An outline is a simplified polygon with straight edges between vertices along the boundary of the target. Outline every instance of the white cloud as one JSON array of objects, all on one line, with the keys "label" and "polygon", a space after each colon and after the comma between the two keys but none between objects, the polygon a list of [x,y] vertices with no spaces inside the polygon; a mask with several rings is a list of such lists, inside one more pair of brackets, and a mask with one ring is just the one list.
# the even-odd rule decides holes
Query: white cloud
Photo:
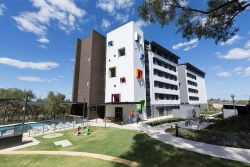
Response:
[{"label": "white cloud", "polygon": [[102,22],[101,26],[104,30],[105,29],[109,28],[111,24],[109,20],[103,19]]},{"label": "white cloud", "polygon": [[36,34],[38,37],[38,39],[45,38],[47,33],[47,29],[51,26],[52,21],[57,21],[58,23],[58,27],[64,31],[68,33],[77,29],[78,29],[79,25],[78,26],[77,20],[81,20],[86,13],[85,10],[81,9],[77,7],[74,0],[31,0],[33,7],[37,8],[39,10],[36,12],[23,12],[18,15],[13,17],[17,24],[18,29],[22,31],[29,32]]},{"label": "white cloud", "polygon": [[245,76],[250,76],[250,67],[247,67],[244,71]]},{"label": "white cloud", "polygon": [[222,77],[228,77],[232,76],[232,73],[224,71],[225,72],[219,72],[218,71],[217,76]]},{"label": "white cloud", "polygon": [[17,79],[23,81],[36,82],[44,82],[44,80],[38,77],[26,76],[20,76],[18,77],[17,78]]},{"label": "white cloud", "polygon": [[244,47],[248,49],[250,49],[250,40],[248,40],[245,44],[245,46]]},{"label": "white cloud", "polygon": [[183,0],[178,3],[183,7],[187,6],[188,4],[188,0]]},{"label": "white cloud", "polygon": [[47,49],[47,46],[43,44],[42,44],[38,46],[40,48]]},{"label": "white cloud", "polygon": [[49,70],[59,67],[59,64],[54,62],[28,62],[22,61],[15,59],[7,58],[4,57],[0,58],[0,64],[2,64],[14,67],[21,69],[27,69],[44,70]]},{"label": "white cloud", "polygon": [[49,43],[50,42],[47,38],[43,37],[41,39],[40,37],[37,41],[41,43]]},{"label": "white cloud", "polygon": [[98,0],[97,5],[97,7],[102,9],[102,10],[106,11],[111,14],[112,14],[118,10],[123,9],[127,10],[131,8],[134,5],[134,1],[132,0]]},{"label": "white cloud", "polygon": [[98,0],[96,6],[96,7],[101,9],[109,13],[109,15],[114,16],[114,19],[118,21],[124,22],[128,21],[129,17],[129,13],[131,13],[131,8],[132,8],[134,4],[134,0]]},{"label": "white cloud", "polygon": [[236,67],[238,68],[235,68],[234,67],[233,72],[239,72],[243,70],[243,67]]},{"label": "white cloud", "polygon": [[117,13],[115,16],[115,20],[120,21],[123,23],[127,22],[129,18],[129,14],[127,14]]},{"label": "white cloud", "polygon": [[234,35],[233,37],[224,42],[220,43],[220,45],[231,45],[235,43],[236,42],[242,38],[238,35]]},{"label": "white cloud", "polygon": [[4,13],[6,10],[7,9],[5,5],[4,4],[0,4],[0,16],[4,15]]},{"label": "white cloud", "polygon": [[50,79],[43,79],[39,77],[31,76],[20,76],[16,78],[19,79],[17,80],[32,82],[47,82],[60,81],[58,80],[64,77],[62,76],[58,76],[54,78]]},{"label": "white cloud", "polygon": [[217,74],[217,76],[222,77],[228,77],[242,74],[242,73],[244,69],[243,67],[237,67],[232,70],[230,71],[222,71],[222,68],[217,69],[221,72],[219,72]]},{"label": "white cloud", "polygon": [[144,21],[140,19],[141,20],[136,21],[136,23],[141,29],[141,27],[145,27],[149,25],[149,23],[145,22]]},{"label": "white cloud", "polygon": [[250,76],[250,67],[247,67],[244,71],[245,76]]},{"label": "white cloud", "polygon": [[171,49],[175,49],[175,50],[183,48],[184,51],[187,51],[198,46],[198,44],[199,40],[196,38],[191,40],[187,42],[185,42],[179,43],[171,47],[173,48]]},{"label": "white cloud", "polygon": [[225,55],[220,55],[217,57],[231,60],[243,59],[247,59],[250,58],[250,49],[232,48],[234,49],[229,50],[227,54]]},{"label": "white cloud", "polygon": [[250,40],[249,40],[245,43],[244,48],[234,48],[228,51],[229,52],[225,55],[222,55],[221,53],[217,55],[219,59],[220,58],[232,60],[243,59],[250,59]]}]

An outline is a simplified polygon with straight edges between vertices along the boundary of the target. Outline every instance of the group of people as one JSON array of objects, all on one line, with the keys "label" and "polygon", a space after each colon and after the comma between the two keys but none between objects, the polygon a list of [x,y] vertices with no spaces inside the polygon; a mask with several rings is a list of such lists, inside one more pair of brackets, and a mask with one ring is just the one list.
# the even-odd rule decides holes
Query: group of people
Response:
[{"label": "group of people", "polygon": [[78,127],[76,135],[79,136],[85,135],[85,136],[90,134],[90,127],[88,124],[88,126],[83,128],[83,132],[82,129],[80,126]]},{"label": "group of people", "polygon": [[133,111],[129,112],[129,117],[128,115],[129,123],[135,123],[136,121],[137,125],[140,120],[140,115],[138,111],[134,112],[136,111]]}]

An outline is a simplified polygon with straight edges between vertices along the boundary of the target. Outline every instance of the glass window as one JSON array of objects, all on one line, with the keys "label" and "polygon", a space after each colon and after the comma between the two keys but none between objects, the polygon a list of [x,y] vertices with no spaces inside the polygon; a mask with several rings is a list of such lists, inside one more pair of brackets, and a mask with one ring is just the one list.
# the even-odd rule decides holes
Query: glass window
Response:
[{"label": "glass window", "polygon": [[116,67],[113,67],[109,69],[109,74],[110,78],[116,77]]},{"label": "glass window", "polygon": [[119,56],[125,56],[125,48],[122,48],[118,50]]}]

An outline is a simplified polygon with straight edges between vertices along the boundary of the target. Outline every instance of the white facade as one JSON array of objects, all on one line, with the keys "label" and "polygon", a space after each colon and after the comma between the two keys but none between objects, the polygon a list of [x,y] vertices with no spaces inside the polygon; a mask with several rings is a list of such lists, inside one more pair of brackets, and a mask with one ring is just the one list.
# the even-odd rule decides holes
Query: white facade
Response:
[{"label": "white facade", "polygon": [[[150,106],[151,112],[147,111],[148,117],[171,116],[179,109],[180,101],[179,85],[178,78],[177,66],[179,57],[174,55],[158,44],[154,42],[150,42],[147,52],[148,64],[148,69],[149,73],[150,93]],[[175,59],[175,61],[170,61],[170,59]]]},{"label": "white facade", "polygon": [[[151,51],[149,51],[148,55],[149,59],[150,83],[151,105],[174,105],[172,104],[179,105],[180,103],[179,95],[180,97],[179,88],[178,84],[179,86],[178,78],[175,80],[163,77],[164,76],[159,76],[154,74],[154,70],[158,70],[166,73],[171,74],[177,77],[178,75],[177,68],[177,64],[174,63],[156,54]],[[156,58],[175,67],[176,69],[176,71],[175,71],[168,69],[165,68],[154,63],[153,64],[153,59]],[[170,100],[164,99],[165,100],[157,99],[158,98],[154,95],[158,93],[159,94],[167,94],[174,95],[178,96],[178,99],[174,100]],[[156,87],[155,84],[156,81],[163,83],[174,85],[178,86],[177,87],[177,89],[165,88]]]},{"label": "white facade", "polygon": [[[196,105],[200,105],[201,109],[207,108],[207,98],[205,82],[205,73],[204,73],[195,67],[190,64],[186,63],[188,64],[183,64],[178,66],[178,74],[180,85],[180,96],[181,104],[187,104]],[[191,69],[196,69],[194,70],[189,70]],[[195,70],[197,71],[199,72],[195,72]]]},{"label": "white facade", "polygon": [[[200,76],[193,72],[187,69],[186,65],[182,65],[178,66],[178,61],[179,57],[175,55],[152,40],[152,42],[144,41],[144,33],[134,22],[130,22],[108,33],[106,41],[106,78],[105,92],[106,114],[107,117],[119,117],[118,120],[122,120],[126,119],[131,111],[142,111],[141,116],[142,119],[161,116],[174,116],[189,117],[189,113],[193,110],[192,105],[196,107],[198,105],[207,105],[207,98],[206,94],[205,81],[204,77]],[[198,84],[196,87],[188,84],[189,80]],[[188,78],[187,73],[195,75],[196,79]],[[189,88],[193,89],[197,89],[197,93],[188,92]],[[186,112],[187,107],[181,107],[181,104],[186,104],[190,106]],[[189,98],[191,96],[197,97],[196,101]],[[147,102],[142,106],[138,106],[140,102]],[[144,42],[146,47],[144,51]],[[183,111],[183,110],[185,110],[186,116]]]},{"label": "white facade", "polygon": [[[133,22],[130,22],[112,31],[107,34],[107,40],[106,63],[106,77],[105,100],[106,103],[114,102],[112,99],[112,94],[120,94],[120,102],[138,102],[145,99],[145,77],[140,78],[136,78],[136,68],[142,71],[144,76],[145,74],[144,70],[145,68],[144,60],[139,59],[141,54],[145,55],[144,54],[144,42],[143,33],[137,25]],[[110,77],[110,71],[109,71],[112,67],[116,68],[116,77]],[[125,56],[120,56],[118,52],[120,48],[125,48]],[[121,78],[125,78],[125,83],[121,83]],[[113,46],[109,46],[109,42],[113,42]],[[135,41],[140,37],[139,41]]]}]

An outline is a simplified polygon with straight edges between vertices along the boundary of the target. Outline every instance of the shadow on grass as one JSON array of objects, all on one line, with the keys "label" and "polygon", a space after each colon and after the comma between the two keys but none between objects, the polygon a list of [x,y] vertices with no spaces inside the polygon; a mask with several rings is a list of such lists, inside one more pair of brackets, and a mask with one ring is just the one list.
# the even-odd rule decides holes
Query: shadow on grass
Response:
[{"label": "shadow on grass", "polygon": [[183,150],[177,148],[151,138],[145,134],[138,134],[134,136],[134,144],[131,148],[130,151],[120,156],[122,158],[139,162],[140,166],[147,167],[189,167],[189,166],[196,167],[213,167],[211,166],[220,167],[245,167],[250,166],[250,164],[241,163],[241,162],[227,160],[214,157],[200,154],[189,151]]}]

